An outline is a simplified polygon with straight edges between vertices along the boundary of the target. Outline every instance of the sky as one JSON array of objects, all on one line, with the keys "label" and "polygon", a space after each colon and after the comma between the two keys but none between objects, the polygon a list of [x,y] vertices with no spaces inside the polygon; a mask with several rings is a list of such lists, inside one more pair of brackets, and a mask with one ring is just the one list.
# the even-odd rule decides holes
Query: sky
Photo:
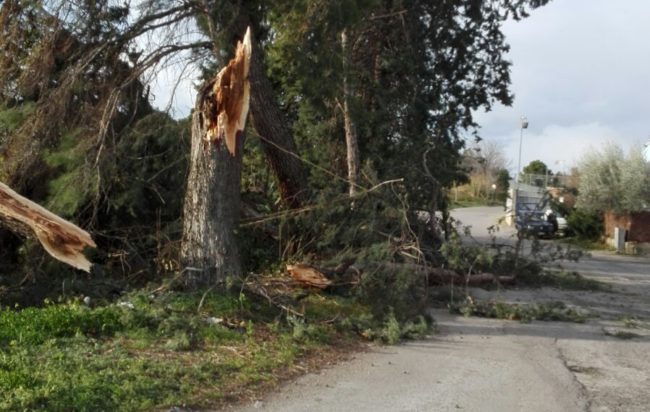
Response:
[{"label": "sky", "polygon": [[[477,112],[476,118],[481,127],[480,134],[484,139],[495,142],[502,147],[512,172],[516,172],[518,160],[521,116],[526,116],[530,125],[523,133],[521,167],[536,159],[542,160],[554,171],[569,171],[589,150],[597,150],[608,142],[615,142],[627,152],[635,146],[642,147],[650,137],[650,0],[552,0],[549,4],[533,11],[530,17],[519,22],[511,21],[505,23],[504,32],[511,49],[507,58],[513,63],[511,69],[511,89],[515,96],[514,104],[510,107],[498,105],[489,113]],[[185,73],[186,79],[179,83],[170,106],[175,117],[187,116],[192,106],[194,91],[191,79],[196,77],[196,73]],[[178,73],[167,71],[157,79],[158,84],[153,89],[156,105],[163,108],[168,106]]]},{"label": "sky", "polygon": [[601,148],[606,142],[615,142],[627,152],[637,145],[641,148],[650,135],[650,0],[554,0],[545,6],[534,11],[529,18],[519,22],[508,22],[503,26],[506,38],[511,47],[508,58],[513,64],[511,68],[512,90],[516,98],[512,107],[497,106],[489,113],[476,113],[476,119],[482,127],[480,133],[483,138],[500,144],[510,162],[511,171],[516,172],[519,147],[521,116],[526,116],[530,126],[523,131],[521,167],[536,159],[542,160],[554,171],[567,171],[578,163],[585,153]]}]

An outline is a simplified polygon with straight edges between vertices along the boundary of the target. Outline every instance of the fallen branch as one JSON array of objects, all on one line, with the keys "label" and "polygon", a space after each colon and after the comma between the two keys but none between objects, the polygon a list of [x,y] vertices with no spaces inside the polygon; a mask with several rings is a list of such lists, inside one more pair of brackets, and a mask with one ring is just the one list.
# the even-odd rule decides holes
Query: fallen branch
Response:
[{"label": "fallen branch", "polygon": [[468,276],[459,274],[452,270],[407,263],[384,263],[385,267],[396,270],[409,270],[419,275],[427,276],[429,285],[456,284],[466,284],[469,286],[483,286],[487,284],[513,284],[516,279],[512,276],[500,276],[490,273],[481,273]]},{"label": "fallen branch", "polygon": [[324,289],[331,285],[332,281],[325,276],[321,271],[311,266],[304,264],[297,264],[293,265],[287,265],[287,270],[293,280],[302,285],[308,287],[320,289]]},{"label": "fallen branch", "polygon": [[91,264],[82,253],[85,247],[95,248],[96,245],[89,234],[69,221],[65,220],[32,201],[20,195],[4,184],[0,182],[0,222],[10,230],[26,237],[36,237],[48,253],[54,258],[78,269],[90,272]]}]

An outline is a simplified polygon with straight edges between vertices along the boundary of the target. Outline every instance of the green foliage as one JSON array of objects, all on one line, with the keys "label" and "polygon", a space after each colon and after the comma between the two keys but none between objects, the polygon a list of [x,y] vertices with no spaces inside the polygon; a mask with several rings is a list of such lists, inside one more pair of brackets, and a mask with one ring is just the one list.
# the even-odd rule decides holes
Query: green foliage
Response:
[{"label": "green foliage", "polygon": [[532,160],[528,165],[523,168],[523,173],[529,175],[546,175],[547,173],[551,173],[546,164],[540,160]]},{"label": "green foliage", "polygon": [[[366,1],[325,2],[318,0],[303,0],[298,2],[275,2],[269,9],[269,22],[276,35],[266,51],[271,75],[280,90],[279,96],[293,121],[293,132],[310,162],[329,169],[345,170],[342,119],[338,112],[342,93],[343,67],[347,67],[351,90],[351,116],[357,127],[362,160],[371,164],[379,181],[403,176],[412,206],[425,210],[445,208],[442,193],[455,182],[462,182],[466,173],[460,166],[460,150],[464,145],[464,130],[475,132],[472,112],[480,108],[489,109],[494,102],[509,104],[512,99],[508,90],[510,64],[504,57],[507,48],[500,26],[511,12],[519,18],[526,16],[528,8],[539,6],[547,2],[475,3],[472,7],[456,2],[414,1],[410,2]],[[343,53],[340,38],[344,28],[354,48],[349,55]],[[313,181],[331,186],[326,177],[314,169]],[[417,47],[408,46],[415,41]]]},{"label": "green foliage", "polygon": [[463,243],[458,233],[454,231],[451,235],[450,239],[441,246],[440,251],[445,260],[448,267],[461,273],[468,273],[480,271],[491,267],[493,263],[493,257],[487,248],[479,245],[467,245]]},{"label": "green foliage", "polygon": [[80,129],[74,129],[65,133],[61,138],[57,147],[43,154],[45,162],[52,170],[52,175],[57,176],[48,182],[50,196],[47,203],[48,209],[65,218],[69,218],[77,213],[80,207],[86,203],[90,197],[94,195],[97,188],[86,172],[85,167],[86,158],[89,142],[83,140],[79,137],[84,132]]},{"label": "green foliage", "polygon": [[22,105],[10,107],[4,106],[0,106],[0,146],[3,141],[3,137],[17,130],[21,126],[22,126],[26,119],[34,113],[35,109],[35,105],[31,102]]},{"label": "green foliage", "polygon": [[526,286],[542,287],[543,286],[567,290],[598,291],[607,289],[604,283],[586,277],[576,272],[559,271],[551,270],[544,270],[537,273],[533,272],[528,272],[528,276],[522,276],[517,279],[521,285]]},{"label": "green foliage", "polygon": [[400,325],[395,316],[391,311],[386,318],[380,336],[383,341],[389,344],[394,344],[398,342],[401,336],[401,330]]},{"label": "green foliage", "polygon": [[587,314],[573,308],[567,306],[563,302],[557,301],[552,301],[535,304],[512,304],[499,301],[477,302],[471,299],[467,299],[465,303],[451,308],[452,312],[463,314],[465,316],[475,316],[500,319],[513,320],[517,320],[527,323],[535,320],[546,321],[558,321],[584,323],[587,318]]},{"label": "green foliage", "polygon": [[572,234],[583,240],[599,240],[603,233],[603,221],[602,216],[600,213],[581,208],[576,208],[568,215],[567,220],[569,234]]},{"label": "green foliage", "polygon": [[624,213],[645,210],[650,204],[650,164],[644,160],[641,147],[633,147],[629,155],[625,156],[621,148],[613,143],[609,143],[600,151],[595,151],[584,157],[579,166],[580,172],[579,194],[577,207],[593,212],[609,212]]},{"label": "green foliage", "polygon": [[506,169],[501,169],[497,171],[496,178],[496,193],[499,200],[504,203],[508,197],[509,184],[510,178],[509,171]]},{"label": "green foliage", "polygon": [[155,112],[142,118],[126,130],[110,157],[105,160],[105,175],[110,177],[110,195],[107,200],[110,213],[115,217],[115,224],[125,225],[148,222],[153,222],[157,219],[166,222],[179,218],[182,206],[189,145],[189,125],[187,121],[174,121],[165,113]]}]

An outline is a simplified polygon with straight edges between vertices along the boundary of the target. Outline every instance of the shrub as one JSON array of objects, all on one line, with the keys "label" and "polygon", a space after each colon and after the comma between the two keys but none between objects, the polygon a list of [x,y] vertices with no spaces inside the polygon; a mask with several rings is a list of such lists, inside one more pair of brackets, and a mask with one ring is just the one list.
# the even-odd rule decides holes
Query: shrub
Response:
[{"label": "shrub", "polygon": [[599,213],[588,211],[584,209],[576,209],[567,217],[567,221],[569,229],[569,234],[573,234],[578,237],[585,240],[595,240],[599,239],[603,231],[603,224],[602,217]]}]

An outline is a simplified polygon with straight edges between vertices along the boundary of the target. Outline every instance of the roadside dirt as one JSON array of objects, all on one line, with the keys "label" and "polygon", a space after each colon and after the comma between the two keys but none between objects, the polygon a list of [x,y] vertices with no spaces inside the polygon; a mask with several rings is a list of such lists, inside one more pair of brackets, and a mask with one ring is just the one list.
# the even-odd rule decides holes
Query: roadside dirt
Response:
[{"label": "roadside dirt", "polygon": [[[290,383],[267,399],[260,399],[239,410],[244,411],[433,411],[640,411],[647,411],[650,404],[650,323],[639,315],[646,312],[621,312],[620,301],[626,300],[626,295],[617,291],[603,293],[569,292],[543,288],[536,290],[523,290],[488,292],[479,289],[470,291],[477,299],[497,299],[508,302],[535,301],[562,301],[589,311],[592,315],[585,324],[561,322],[521,322],[456,316],[443,309],[431,310],[438,326],[438,333],[426,340],[390,347],[374,347],[369,352],[356,355],[352,360],[316,374],[310,374]],[[598,311],[609,306],[610,301],[613,308],[600,317]]]}]

